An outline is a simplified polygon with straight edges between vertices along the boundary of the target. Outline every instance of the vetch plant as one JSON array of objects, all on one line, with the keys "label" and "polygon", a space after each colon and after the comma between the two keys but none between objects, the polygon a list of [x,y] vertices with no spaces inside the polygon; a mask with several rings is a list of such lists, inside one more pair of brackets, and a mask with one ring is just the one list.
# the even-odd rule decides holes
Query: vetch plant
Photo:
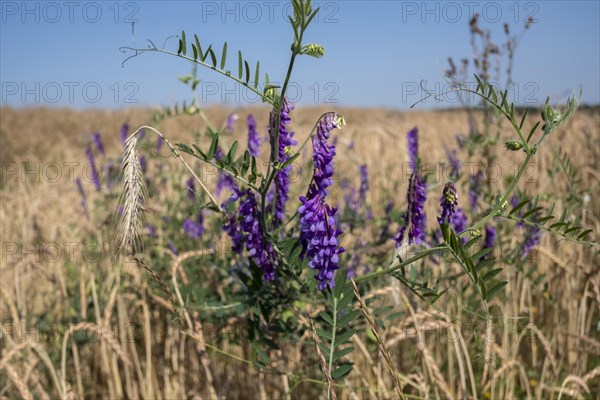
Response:
[{"label": "vetch plant", "polygon": [[[525,127],[527,112],[520,115],[514,104],[508,101],[508,91],[498,92],[486,74],[475,76],[477,87],[472,89],[456,80],[454,89],[477,96],[512,126],[514,134],[504,142],[505,149],[525,156],[513,179],[497,193],[484,189],[481,171],[468,179],[468,196],[462,193],[459,185],[461,161],[456,150],[445,148],[453,172],[443,186],[431,184],[422,172],[419,151],[419,131],[416,126],[408,132],[406,138],[411,173],[402,214],[393,212],[394,202],[389,202],[382,219],[385,226],[374,240],[357,241],[360,247],[395,242],[395,249],[385,249],[386,254],[369,255],[369,268],[360,272],[354,265],[364,261],[343,244],[345,223],[329,195],[334,179],[334,160],[337,150],[333,138],[345,124],[344,118],[336,112],[325,112],[315,123],[310,132],[292,132],[294,105],[285,97],[296,60],[299,56],[324,57],[325,49],[317,44],[304,44],[304,36],[317,11],[308,0],[292,0],[293,14],[290,18],[293,34],[289,64],[281,86],[271,84],[267,73],[261,81],[259,61],[253,66],[238,50],[233,69],[228,61],[228,43],[224,43],[219,53],[215,47],[203,45],[196,34],[189,43],[185,31],[180,34],[177,51],[158,48],[150,40],[147,48],[122,48],[135,53],[129,58],[148,53],[167,54],[221,74],[256,94],[271,107],[268,119],[268,161],[265,172],[259,169],[260,143],[255,117],[248,114],[246,146],[231,138],[238,115],[231,113],[220,131],[208,120],[196,100],[156,114],[157,123],[173,115],[200,115],[206,124],[206,132],[193,144],[173,144],[156,128],[144,125],[127,137],[128,128],[125,124],[121,131],[123,180],[122,209],[115,232],[114,244],[121,254],[139,259],[141,220],[147,195],[142,159],[136,147],[142,131],[158,134],[157,153],[165,142],[171,154],[180,161],[192,177],[185,184],[185,195],[195,209],[178,225],[192,241],[200,241],[211,230],[204,225],[209,219],[209,210],[229,237],[230,252],[217,266],[219,277],[235,276],[228,293],[235,302],[216,305],[221,317],[243,314],[252,346],[253,364],[262,369],[270,368],[269,350],[280,349],[281,340],[297,340],[309,326],[294,322],[308,319],[318,349],[319,365],[327,383],[327,398],[335,398],[335,382],[341,382],[353,370],[348,356],[355,350],[349,343],[359,329],[369,327],[375,334],[379,350],[388,362],[392,361],[378,332],[385,322],[371,318],[365,302],[357,300],[382,276],[390,277],[400,282],[418,298],[434,303],[461,281],[461,293],[467,300],[469,311],[487,322],[491,320],[490,302],[509,282],[499,278],[503,268],[495,268],[496,258],[491,253],[499,241],[500,222],[507,219],[524,227],[525,237],[516,262],[521,263],[539,241],[542,230],[574,242],[594,247],[586,238],[592,231],[569,219],[566,210],[556,222],[552,205],[546,213],[538,197],[531,199],[524,197],[510,208],[509,203],[525,170],[546,138],[566,123],[577,109],[578,101],[574,96],[562,112],[546,103],[539,121],[530,128]],[[310,181],[297,198],[291,195],[290,172],[306,146],[312,150],[312,173]],[[219,170],[214,194],[185,159],[189,158]],[[359,203],[365,210],[362,221],[372,221],[366,207],[369,182],[366,164],[360,164]],[[426,210],[427,200],[439,202],[437,225],[428,233]],[[447,277],[440,255],[459,266],[461,273]],[[194,290],[210,297],[210,288],[190,288],[188,294],[192,299],[201,298]],[[194,74],[181,80],[195,90],[198,81]],[[170,291],[155,270],[152,274],[166,294]],[[180,301],[172,308],[179,310],[199,305]],[[398,224],[397,234],[391,236],[387,226],[395,219]],[[168,247],[173,254],[179,254],[175,243],[168,237]],[[216,200],[225,188],[229,196],[223,203]],[[492,140],[486,150],[500,151]],[[358,303],[368,322],[357,319],[360,314]],[[395,202],[405,197],[395,193]],[[398,378],[394,368],[388,364],[389,370]]]}]

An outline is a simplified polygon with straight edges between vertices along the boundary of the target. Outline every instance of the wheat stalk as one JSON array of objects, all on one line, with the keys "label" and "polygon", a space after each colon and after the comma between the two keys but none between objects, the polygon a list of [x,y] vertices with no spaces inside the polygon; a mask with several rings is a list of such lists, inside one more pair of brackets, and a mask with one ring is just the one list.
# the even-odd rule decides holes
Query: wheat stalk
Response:
[{"label": "wheat stalk", "polygon": [[141,222],[140,219],[144,200],[146,196],[146,192],[143,173],[136,150],[138,130],[126,140],[123,155],[122,165],[123,173],[123,189],[119,203],[123,210],[117,224],[114,242],[115,249],[118,254],[128,253],[134,254],[141,248],[140,233]]}]

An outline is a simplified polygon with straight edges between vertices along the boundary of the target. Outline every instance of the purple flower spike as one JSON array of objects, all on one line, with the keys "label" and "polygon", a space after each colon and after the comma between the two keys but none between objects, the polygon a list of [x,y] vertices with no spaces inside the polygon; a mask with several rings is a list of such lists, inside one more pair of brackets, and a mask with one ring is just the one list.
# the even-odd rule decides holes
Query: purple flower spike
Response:
[{"label": "purple flower spike", "polygon": [[[458,208],[450,218],[451,223],[455,231],[459,233],[465,230],[467,226],[467,218],[464,212],[464,208]],[[461,239],[464,245],[467,241],[467,237],[462,237]]]},{"label": "purple flower spike", "polygon": [[226,128],[229,132],[233,132],[235,123],[236,123],[238,119],[238,115],[234,113],[233,113],[229,115],[226,122]]},{"label": "purple flower spike", "polygon": [[335,208],[331,209],[328,205],[323,202],[323,198],[317,193],[313,198],[309,199],[300,196],[301,205],[298,210],[300,216],[300,220],[302,235],[302,240],[306,250],[306,255],[310,258],[309,267],[316,270],[315,277],[318,282],[318,288],[322,290],[329,286],[334,287],[334,277],[335,271],[339,269],[339,254],[343,253],[345,249],[339,245],[338,236],[343,233],[340,229],[336,228],[335,214],[337,210]]},{"label": "purple flower spike", "polygon": [[318,282],[318,289],[323,289],[334,286],[334,272],[339,269],[339,255],[346,250],[339,245],[338,237],[343,233],[337,226],[335,215],[338,209],[329,207],[324,201],[328,193],[327,188],[332,185],[333,167],[333,159],[336,147],[327,143],[333,128],[340,128],[343,124],[343,119],[335,113],[328,113],[318,122],[317,131],[312,141],[313,147],[313,162],[314,166],[313,183],[309,189],[307,197],[300,197],[301,206],[297,209],[300,216],[301,240],[306,255],[310,258],[309,267],[315,270],[315,277]]},{"label": "purple flower spike", "polygon": [[[225,188],[226,188],[234,192],[236,192],[238,188],[234,178],[230,175],[224,172],[219,171],[217,177],[217,181],[215,193],[218,197]],[[215,158],[222,160],[226,157],[225,156],[222,150],[219,145],[216,150],[215,154]]]},{"label": "purple flower spike", "polygon": [[496,237],[496,228],[492,226],[488,225],[485,226],[485,231],[484,248],[491,248],[495,245]]},{"label": "purple flower spike", "polygon": [[95,132],[93,135],[93,139],[97,149],[100,154],[105,157],[105,150],[99,132]]},{"label": "purple flower spike", "polygon": [[425,237],[426,217],[424,213],[424,205],[426,200],[425,185],[418,173],[414,172],[410,176],[409,187],[407,194],[407,210],[404,216],[404,222],[403,226],[399,228],[398,232],[394,237],[396,244],[396,248],[400,247],[405,238],[406,233],[408,230],[408,244],[421,244],[425,242]]},{"label": "purple flower spike", "polygon": [[158,135],[157,139],[156,148],[156,152],[159,153],[163,145],[164,141],[164,140],[162,136]]},{"label": "purple flower spike", "polygon": [[360,179],[359,200],[364,203],[366,200],[366,193],[368,192],[369,188],[369,179],[367,165],[362,165],[359,167]]},{"label": "purple flower spike", "polygon": [[86,215],[88,215],[87,204],[87,197],[82,184],[81,179],[77,176],[76,181],[76,182],[80,196],[81,196],[81,205]]},{"label": "purple flower spike", "polygon": [[479,207],[478,206],[478,200],[481,193],[481,187],[483,179],[483,171],[479,171],[474,175],[469,176],[469,205],[473,211],[477,211]]},{"label": "purple flower spike", "polygon": [[97,191],[101,191],[101,189],[100,178],[99,178],[97,166],[94,160],[93,152],[92,152],[91,148],[87,148],[86,153],[91,169],[91,177],[95,187]]},{"label": "purple flower spike", "polygon": [[[287,125],[291,122],[290,113],[295,107],[286,99],[284,99],[280,113],[280,123],[278,128],[279,134],[278,162],[283,163],[290,158],[289,151],[291,147],[298,143],[293,139],[294,132],[288,131]],[[285,219],[286,204],[289,197],[289,175],[292,169],[291,165],[278,171],[275,177],[275,185],[276,203],[274,206],[274,220],[275,226],[280,225]],[[274,146],[276,127],[277,114],[275,110],[272,110],[270,116],[269,135],[272,147]],[[273,210],[272,203],[268,209]]]},{"label": "purple flower spike", "polygon": [[241,217],[241,230],[246,234],[246,247],[249,255],[258,267],[262,269],[264,280],[270,281],[275,279],[275,255],[273,247],[264,237],[260,226],[258,208],[254,194],[248,189],[240,195],[246,197],[241,201],[239,210]]},{"label": "purple flower spike", "polygon": [[201,211],[195,220],[191,219],[192,218],[185,219],[182,225],[187,236],[195,240],[200,238],[200,236],[204,233],[203,218]]},{"label": "purple flower spike", "polygon": [[419,128],[415,127],[407,133],[408,149],[410,163],[410,167],[413,172],[417,171],[419,159],[418,144],[418,129]]},{"label": "purple flower spike", "polygon": [[177,256],[178,255],[178,251],[173,242],[171,241],[170,240],[168,247],[169,245],[169,249],[173,252],[172,253]]},{"label": "purple flower spike", "polygon": [[248,134],[248,150],[250,155],[254,157],[258,157],[259,155],[261,142],[260,141],[259,135],[256,128],[256,121],[253,115],[249,114],[247,118]]},{"label": "purple flower spike", "polygon": [[450,172],[448,176],[451,179],[455,181],[460,177],[462,164],[460,160],[458,159],[456,150],[452,150],[446,146],[445,147],[446,154],[449,162],[450,168]]},{"label": "purple flower spike", "polygon": [[120,135],[120,139],[122,144],[125,145],[126,139],[127,141],[127,136],[129,131],[129,127],[126,123],[121,126]]},{"label": "purple flower spike", "polygon": [[186,182],[186,195],[188,199],[193,201],[195,198],[196,193],[195,182],[193,177],[190,177]]},{"label": "purple flower spike", "polygon": [[317,126],[317,131],[312,141],[313,147],[314,182],[319,193],[324,199],[328,194],[328,187],[332,185],[332,178],[334,171],[334,166],[333,159],[336,153],[335,146],[327,143],[331,133],[334,128],[340,128],[344,121],[335,113],[327,113],[319,122]]},{"label": "purple flower spike", "polygon": [[541,237],[541,233],[542,233],[540,228],[536,226],[525,226],[525,239],[522,245],[521,250],[521,254],[522,258],[526,258],[533,249],[539,244]]},{"label": "purple flower spike", "polygon": [[440,203],[442,208],[442,213],[440,217],[438,217],[438,221],[441,226],[444,222],[451,223],[451,218],[455,212],[455,208],[458,204],[458,195],[454,183],[448,182],[445,186],[443,192]]},{"label": "purple flower spike", "polygon": [[149,235],[151,238],[155,238],[157,237],[157,233],[156,229],[152,224],[148,223],[146,226],[147,230],[148,228]]}]

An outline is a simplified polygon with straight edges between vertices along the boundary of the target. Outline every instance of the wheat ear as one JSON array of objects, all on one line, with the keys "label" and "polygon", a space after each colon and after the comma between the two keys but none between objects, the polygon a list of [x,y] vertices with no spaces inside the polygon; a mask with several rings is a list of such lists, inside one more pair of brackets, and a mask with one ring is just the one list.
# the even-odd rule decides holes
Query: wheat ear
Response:
[{"label": "wheat ear", "polygon": [[140,239],[141,217],[143,209],[143,203],[147,195],[144,178],[136,148],[137,142],[137,136],[139,132],[145,129],[152,131],[161,137],[167,144],[173,153],[184,165],[208,196],[210,200],[219,211],[223,212],[217,201],[204,184],[174,146],[161,132],[150,126],[142,126],[126,139],[123,156],[122,167],[124,176],[123,181],[123,191],[120,197],[119,204],[123,211],[118,221],[115,233],[114,248],[116,254],[134,254],[143,247]]}]

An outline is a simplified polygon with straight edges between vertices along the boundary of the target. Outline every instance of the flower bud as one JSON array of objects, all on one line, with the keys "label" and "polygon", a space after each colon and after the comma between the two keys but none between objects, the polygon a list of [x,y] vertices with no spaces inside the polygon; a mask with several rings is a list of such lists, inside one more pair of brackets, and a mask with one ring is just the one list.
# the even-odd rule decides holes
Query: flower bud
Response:
[{"label": "flower bud", "polygon": [[523,148],[523,144],[521,141],[515,140],[509,140],[504,143],[506,149],[512,151],[517,151]]},{"label": "flower bud", "polygon": [[324,47],[318,44],[307,44],[309,45],[305,45],[302,49],[302,54],[306,54],[313,57],[318,58],[322,57],[324,54]]}]

